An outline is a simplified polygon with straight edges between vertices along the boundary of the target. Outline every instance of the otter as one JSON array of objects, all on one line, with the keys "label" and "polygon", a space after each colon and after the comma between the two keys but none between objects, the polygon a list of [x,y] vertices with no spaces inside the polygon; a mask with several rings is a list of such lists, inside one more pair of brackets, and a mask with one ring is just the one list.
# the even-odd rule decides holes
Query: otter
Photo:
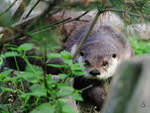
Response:
[{"label": "otter", "polygon": [[[101,24],[102,25],[96,24],[92,32],[89,36],[85,43],[83,45],[80,51],[80,54],[77,56],[76,61],[79,62],[85,63],[85,67],[87,67],[85,71],[85,77],[96,77],[102,79],[106,79],[112,76],[114,73],[116,69],[118,64],[122,61],[134,55],[133,50],[130,45],[127,39],[121,32],[109,25]],[[80,41],[86,33],[89,28],[90,24],[86,25],[85,25],[74,31],[71,35],[67,40],[65,44],[65,48],[73,54],[74,54],[76,48]]]},{"label": "otter", "polygon": [[[129,42],[126,37],[123,33],[119,31],[118,27],[117,26],[119,25],[111,25],[108,23],[113,23],[108,19],[107,18],[108,24],[102,21],[102,16],[100,16],[97,22],[88,38],[81,48],[80,53],[77,57],[75,61],[76,62],[85,63],[84,67],[88,67],[84,70],[85,72],[84,78],[85,77],[95,77],[101,79],[106,79],[112,76],[114,73],[119,63],[124,60],[133,56],[134,56],[134,53],[132,48],[129,43]],[[82,38],[84,37],[88,30],[90,26],[90,22],[93,20],[93,16],[89,13],[80,18],[79,20],[70,22],[61,26],[61,29],[67,38],[65,42],[64,47],[67,51],[70,51],[73,55]],[[80,15],[85,12],[73,12],[68,11],[64,12],[60,12],[52,17],[51,19],[58,21],[62,20],[60,19],[75,18],[80,17]],[[94,15],[93,12],[92,15]]]},{"label": "otter", "polygon": [[[89,103],[89,104],[97,107],[98,111],[102,110],[101,109],[106,96],[107,96],[104,86],[103,82],[99,79],[107,79],[113,76],[116,69],[119,63],[124,60],[133,56],[134,54],[133,50],[130,45],[126,37],[117,29],[108,24],[103,24],[98,21],[94,27],[91,33],[86,41],[83,45],[75,61],[76,62],[82,62],[80,66],[84,66],[87,68],[83,71],[86,73],[82,76],[74,78],[73,87],[76,89],[82,90],[92,84],[92,87],[89,88],[84,90],[82,94],[83,99],[85,104]],[[64,47],[67,51],[70,51],[73,55],[77,47],[81,40],[89,29],[92,18],[91,16],[87,15],[80,19],[87,21],[75,21],[65,24],[61,27],[61,29],[67,38],[65,42]],[[59,21],[66,18],[70,17],[75,18],[76,14],[68,12],[64,13],[62,12],[56,15],[55,15],[51,18],[50,19]],[[47,67],[47,70],[51,70],[51,67]],[[55,75],[58,71],[56,69]],[[82,13],[78,14],[77,15],[78,16]],[[60,60],[62,63],[63,64],[62,60]],[[39,61],[35,61],[38,62],[39,64]],[[55,61],[57,62],[58,60]]]},{"label": "otter", "polygon": [[[82,90],[82,89],[87,88],[82,92],[82,96],[84,100],[83,102],[76,102],[79,107],[79,108],[82,113],[86,112],[87,113],[92,110],[93,113],[97,113],[97,112],[101,111],[104,102],[106,97],[107,97],[107,93],[105,88],[105,84],[102,80],[102,79],[106,80],[110,79],[111,81],[111,78],[114,74],[116,70],[118,65],[124,60],[134,56],[134,54],[133,50],[124,34],[122,33],[116,28],[108,24],[103,24],[98,21],[94,27],[91,33],[88,37],[88,38],[81,48],[79,53],[74,62],[78,62],[82,64],[81,66],[85,66],[87,68],[83,71],[86,73],[82,76],[76,77],[74,79],[73,86],[75,89]],[[62,28],[67,29],[69,25],[69,29],[71,32],[70,31],[64,46],[66,50],[70,51],[73,56],[82,38],[84,37],[88,30],[91,24],[87,23],[79,22],[72,22],[72,23],[65,26]],[[89,88],[88,87],[91,85],[93,86]],[[74,25],[76,27],[70,27]],[[70,29],[73,28],[75,29]]]}]

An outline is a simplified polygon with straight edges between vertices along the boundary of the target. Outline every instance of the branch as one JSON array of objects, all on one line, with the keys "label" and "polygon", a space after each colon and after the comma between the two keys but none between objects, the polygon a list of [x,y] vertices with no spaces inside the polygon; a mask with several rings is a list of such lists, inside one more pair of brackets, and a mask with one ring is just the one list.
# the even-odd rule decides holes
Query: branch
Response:
[{"label": "branch", "polygon": [[33,34],[35,34],[46,31],[50,29],[52,29],[50,28],[54,26],[58,25],[56,26],[64,24],[75,21],[80,21],[89,22],[86,20],[80,20],[80,18],[87,14],[90,10],[87,11],[77,17],[73,18],[70,17],[62,20],[53,24],[52,24],[47,27],[42,29],[43,30],[33,32]]},{"label": "branch", "polygon": [[30,10],[25,17],[22,18],[25,19],[31,14],[31,13],[34,9],[39,3],[41,0],[38,0],[33,6]]},{"label": "branch", "polygon": [[73,54],[73,59],[74,61],[76,57],[80,51],[80,50],[84,43],[87,39],[89,35],[92,31],[93,28],[97,21],[99,16],[101,13],[102,12],[98,11],[93,21],[92,22],[92,23],[88,31],[85,36],[84,36],[79,44],[79,45],[76,50],[74,56]]},{"label": "branch", "polygon": [[[126,11],[124,10],[112,9],[105,9],[102,11],[106,12],[104,11],[112,11],[122,13],[126,13]],[[135,13],[129,12],[127,13],[131,16],[141,17],[141,15]],[[146,16],[142,15],[145,19],[150,19],[150,16]]]},{"label": "branch", "polygon": [[70,17],[60,21],[61,22],[58,22],[52,25],[58,25],[59,23],[59,25],[68,23],[74,21],[80,21],[80,18],[87,14],[90,10],[87,11],[77,17],[73,18],[73,19]]},{"label": "branch", "polygon": [[15,0],[5,11],[0,14],[1,17],[3,15],[10,10],[15,4],[18,0]]},{"label": "branch", "polygon": [[[28,23],[31,21],[36,20],[33,22],[32,23],[30,27],[34,24],[39,20],[42,18],[43,18],[43,15],[44,17],[47,13],[48,12],[58,3],[61,3],[59,1],[63,1],[61,0],[57,0],[56,2],[56,0],[52,2],[50,2],[49,7],[45,9],[45,12],[44,10],[42,14],[39,14],[33,17],[29,18],[26,19],[13,25],[12,24],[11,30],[12,28],[14,32],[14,30],[21,34],[20,36],[14,37],[13,38],[1,41],[0,42],[2,44],[10,42],[13,40],[18,39],[23,37],[21,36],[29,36],[30,37],[27,33],[22,30],[17,29],[19,28],[19,27]],[[3,28],[0,32],[3,32],[4,30]]]}]

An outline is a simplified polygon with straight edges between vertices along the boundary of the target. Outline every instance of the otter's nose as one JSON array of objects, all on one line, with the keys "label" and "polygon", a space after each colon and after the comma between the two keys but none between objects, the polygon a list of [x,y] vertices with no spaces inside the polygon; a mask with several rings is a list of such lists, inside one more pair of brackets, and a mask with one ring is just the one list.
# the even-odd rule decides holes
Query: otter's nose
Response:
[{"label": "otter's nose", "polygon": [[92,70],[89,72],[89,73],[94,76],[99,75],[100,75],[100,72],[96,69]]}]

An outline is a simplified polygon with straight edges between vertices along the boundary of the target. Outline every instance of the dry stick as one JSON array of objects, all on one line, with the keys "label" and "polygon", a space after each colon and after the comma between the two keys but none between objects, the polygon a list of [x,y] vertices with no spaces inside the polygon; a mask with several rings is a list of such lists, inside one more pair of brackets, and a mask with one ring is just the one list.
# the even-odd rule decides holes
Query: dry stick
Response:
[{"label": "dry stick", "polygon": [[[112,9],[105,9],[102,11],[106,12],[104,11],[112,11],[122,13],[126,13],[126,11],[124,10]],[[129,12],[127,13],[131,16],[141,17],[141,15],[135,13]],[[144,15],[142,16],[146,19],[150,19],[150,16],[144,16]]]},{"label": "dry stick", "polygon": [[73,59],[74,61],[76,57],[80,51],[80,50],[84,43],[87,39],[89,35],[92,31],[93,28],[97,21],[99,16],[101,13],[102,12],[98,11],[93,21],[92,22],[92,23],[88,31],[85,36],[84,36],[79,44],[79,45],[76,50],[74,56],[73,54]]},{"label": "dry stick", "polygon": [[[43,30],[33,32],[32,34],[37,34],[41,32],[43,32],[48,30],[53,26],[54,26],[58,25],[56,26],[64,24],[75,21],[80,21],[80,18],[87,14],[90,10],[87,11],[77,17],[73,18],[70,17],[62,20],[59,22],[57,22],[53,24],[46,28],[42,29]],[[86,22],[88,21],[83,21]]]},{"label": "dry stick", "polygon": [[18,0],[15,0],[5,11],[0,14],[0,16],[1,16],[11,9],[15,4]]},{"label": "dry stick", "polygon": [[69,17],[71,18],[67,18],[61,21],[54,24],[52,25],[54,25],[58,24],[56,25],[60,24],[59,25],[67,23],[74,21],[79,21],[81,17],[82,17],[87,14],[90,10],[87,11],[77,17],[73,18]]},{"label": "dry stick", "polygon": [[26,16],[22,18],[25,19],[30,15],[34,8],[38,5],[41,0],[38,0],[33,6]]},{"label": "dry stick", "polygon": [[[29,19],[28,18],[16,24],[15,24],[11,27],[12,29],[16,29],[18,27],[29,22],[27,22],[36,18],[36,21],[38,20],[44,16],[58,3],[58,1],[61,1],[62,0],[54,1],[54,2],[49,4],[49,7],[42,14],[38,15],[36,17],[33,17],[33,18]],[[19,36],[19,37],[14,37],[12,39],[4,40],[4,41],[0,41],[0,44],[4,44],[4,43],[7,43],[12,41],[16,39],[22,38],[22,36]],[[23,36],[26,36],[28,34],[24,32],[21,33]],[[1,30],[0,32],[2,32]],[[20,33],[20,32],[17,32]],[[16,31],[16,30],[15,31]],[[26,34],[26,35],[25,34]]]}]

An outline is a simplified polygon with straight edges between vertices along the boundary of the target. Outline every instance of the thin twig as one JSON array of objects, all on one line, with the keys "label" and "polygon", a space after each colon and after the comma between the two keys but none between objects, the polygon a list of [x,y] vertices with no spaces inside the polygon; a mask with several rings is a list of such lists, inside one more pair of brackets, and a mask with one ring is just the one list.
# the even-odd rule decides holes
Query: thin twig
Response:
[{"label": "thin twig", "polygon": [[54,25],[58,25],[59,23],[59,25],[68,23],[74,21],[80,21],[80,18],[87,14],[90,10],[87,10],[87,11],[77,17],[73,18],[70,17],[59,22],[52,24]]},{"label": "thin twig", "polygon": [[50,25],[46,28],[43,28],[43,29],[39,31],[33,32],[33,34],[35,34],[46,31],[50,29],[51,29],[52,26],[54,26],[58,25],[56,26],[64,24],[71,22],[76,21],[89,22],[86,20],[80,20],[80,18],[87,14],[90,10],[87,11],[77,17],[73,18],[69,17],[60,21]]},{"label": "thin twig", "polygon": [[93,85],[91,84],[86,87],[80,90],[83,91],[93,87]]},{"label": "thin twig", "polygon": [[25,17],[22,18],[25,19],[31,14],[31,13],[34,9],[39,3],[41,0],[38,0],[33,6]]},{"label": "thin twig", "polygon": [[93,21],[92,20],[92,25],[91,23],[90,27],[88,31],[83,38],[82,38],[80,43],[79,44],[79,45],[76,50],[75,53],[72,58],[73,58],[74,61],[76,57],[80,51],[80,50],[84,43],[87,39],[90,33],[91,33],[93,28],[97,21],[99,16],[99,15],[102,13],[98,11]]},{"label": "thin twig", "polygon": [[0,14],[1,17],[3,15],[10,10],[15,4],[18,0],[15,0],[7,9]]},{"label": "thin twig", "polygon": [[[105,11],[110,11],[122,13],[126,13],[126,11],[125,10],[113,9],[105,9],[102,11],[107,12]],[[127,13],[131,16],[141,17],[141,15],[135,13],[129,12]],[[146,19],[150,19],[150,16],[142,16]]]}]

